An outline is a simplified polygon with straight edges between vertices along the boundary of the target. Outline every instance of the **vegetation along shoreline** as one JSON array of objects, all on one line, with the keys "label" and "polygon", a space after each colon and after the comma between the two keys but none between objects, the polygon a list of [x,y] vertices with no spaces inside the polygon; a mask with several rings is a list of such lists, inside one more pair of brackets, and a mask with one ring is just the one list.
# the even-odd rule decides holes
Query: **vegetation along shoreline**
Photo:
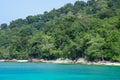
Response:
[{"label": "vegetation along shoreline", "polygon": [[[46,11],[42,14],[40,14],[32,16],[30,15],[23,19],[20,18],[12,21],[8,24],[4,23],[0,25],[0,59],[7,59],[4,61],[9,61],[12,59],[17,59],[20,63],[22,59],[24,63],[25,62],[29,62],[26,60],[30,58],[37,59],[44,59],[40,61],[42,62],[60,62],[67,63],[66,59],[74,63],[78,63],[76,61],[72,61],[72,60],[76,60],[80,58],[84,58],[88,61],[82,63],[93,64],[108,64],[114,65],[114,61],[115,62],[120,62],[120,0],[89,0],[85,2],[81,0],[77,0],[74,4],[69,3],[57,9],[54,9],[50,11]],[[57,59],[62,58],[66,60],[59,60]],[[115,64],[119,64],[120,63],[115,63]]]}]

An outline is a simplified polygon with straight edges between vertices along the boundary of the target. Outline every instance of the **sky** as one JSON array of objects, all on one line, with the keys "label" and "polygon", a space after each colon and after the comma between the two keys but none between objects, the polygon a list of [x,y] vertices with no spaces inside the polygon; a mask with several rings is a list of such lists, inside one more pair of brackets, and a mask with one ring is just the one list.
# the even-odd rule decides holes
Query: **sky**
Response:
[{"label": "sky", "polygon": [[[11,23],[11,21],[19,18],[23,18],[23,19],[30,15],[44,14],[42,13],[45,11],[49,11],[53,9],[53,8],[57,9],[63,6],[68,3],[73,3],[78,0],[0,0],[0,24],[5,23],[9,24],[10,21]],[[86,1],[88,0],[83,0]]]}]

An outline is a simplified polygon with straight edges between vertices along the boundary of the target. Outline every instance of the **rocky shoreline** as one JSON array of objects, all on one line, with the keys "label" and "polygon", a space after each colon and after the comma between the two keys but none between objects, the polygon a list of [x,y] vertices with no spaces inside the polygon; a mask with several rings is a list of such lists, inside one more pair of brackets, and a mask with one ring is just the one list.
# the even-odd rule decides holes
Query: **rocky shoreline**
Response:
[{"label": "rocky shoreline", "polygon": [[27,62],[31,62],[44,63],[51,63],[64,64],[81,64],[94,65],[109,65],[116,66],[120,66],[120,62],[116,62],[104,61],[93,62],[87,61],[83,58],[78,59],[77,61],[68,59],[63,59],[49,60],[39,59],[25,60],[20,60],[14,59],[10,60],[0,59],[0,62],[23,62],[21,63]]}]

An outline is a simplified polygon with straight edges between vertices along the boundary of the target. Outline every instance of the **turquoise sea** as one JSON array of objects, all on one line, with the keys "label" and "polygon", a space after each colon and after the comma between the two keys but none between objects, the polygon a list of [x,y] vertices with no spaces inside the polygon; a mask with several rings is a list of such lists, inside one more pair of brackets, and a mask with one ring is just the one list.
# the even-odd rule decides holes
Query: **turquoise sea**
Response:
[{"label": "turquoise sea", "polygon": [[120,80],[120,67],[116,66],[102,66],[88,65],[72,64],[58,64],[42,63],[13,63],[8,62],[4,63],[0,63],[0,80]]}]

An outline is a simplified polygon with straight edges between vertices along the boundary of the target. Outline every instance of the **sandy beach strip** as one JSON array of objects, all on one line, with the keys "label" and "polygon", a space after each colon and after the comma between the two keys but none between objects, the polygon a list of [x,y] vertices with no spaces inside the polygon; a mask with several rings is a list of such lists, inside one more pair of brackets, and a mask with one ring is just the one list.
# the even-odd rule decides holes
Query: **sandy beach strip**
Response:
[{"label": "sandy beach strip", "polygon": [[0,62],[22,62],[20,63],[25,62],[32,62],[45,63],[52,63],[65,64],[81,64],[94,65],[109,65],[116,66],[120,66],[120,62],[116,62],[104,61],[92,62],[84,60],[86,59],[81,58],[81,59],[76,60],[78,61],[67,59],[61,59],[51,60],[37,59],[32,59],[31,61],[27,60],[20,60],[14,59],[10,60],[0,59]]}]

